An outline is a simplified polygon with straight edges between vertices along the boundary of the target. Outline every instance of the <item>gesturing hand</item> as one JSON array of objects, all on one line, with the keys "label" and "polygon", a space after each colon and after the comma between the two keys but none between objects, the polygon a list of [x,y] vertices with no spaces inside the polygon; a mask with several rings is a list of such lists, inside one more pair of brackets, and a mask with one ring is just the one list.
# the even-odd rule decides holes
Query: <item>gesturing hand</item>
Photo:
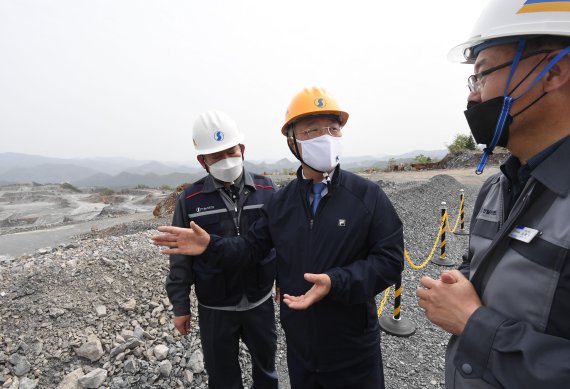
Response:
[{"label": "gesturing hand", "polygon": [[151,238],[156,246],[165,246],[170,248],[168,249],[162,250],[161,253],[166,255],[173,254],[192,255],[193,256],[202,254],[206,249],[210,241],[210,235],[195,223],[191,221],[190,228],[183,228],[167,226],[158,227],[159,232],[165,232],[166,234],[152,236]]},{"label": "gesturing hand", "polygon": [[304,278],[305,280],[314,284],[304,295],[298,296],[291,296],[287,294],[284,294],[283,301],[289,308],[297,310],[303,310],[308,308],[308,307],[324,298],[330,291],[331,287],[331,278],[326,274],[317,274],[305,273]]}]

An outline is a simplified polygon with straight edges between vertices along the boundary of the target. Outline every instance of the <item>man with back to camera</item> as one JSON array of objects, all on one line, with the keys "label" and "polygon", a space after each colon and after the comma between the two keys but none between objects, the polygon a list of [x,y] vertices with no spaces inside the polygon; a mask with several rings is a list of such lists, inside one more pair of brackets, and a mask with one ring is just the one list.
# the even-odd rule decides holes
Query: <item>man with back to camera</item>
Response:
[{"label": "man with back to camera", "polygon": [[[242,268],[236,267],[215,268],[198,256],[192,257],[176,254],[170,255],[170,270],[166,283],[166,289],[174,311],[174,325],[183,336],[188,333],[191,318],[190,309],[190,288],[193,283],[198,301],[200,335],[206,369],[209,377],[208,386],[212,389],[243,388],[238,357],[240,337],[248,347],[252,362],[252,376],[255,388],[278,388],[278,382],[275,367],[276,337],[274,310],[271,292],[275,276],[275,258],[272,252],[260,261]],[[208,174],[185,189],[178,197],[172,226],[188,228],[191,222],[198,222],[206,231],[222,236],[236,236],[247,229],[260,215],[260,209],[274,193],[273,183],[269,178],[250,173],[243,167],[244,150],[243,137],[236,124],[228,115],[219,111],[210,111],[201,114],[194,124],[192,135],[198,161]]]},{"label": "man with back to camera", "polygon": [[423,276],[417,295],[428,319],[452,334],[447,350],[445,379],[447,388],[561,388],[570,386],[570,222],[570,108],[570,1],[520,0],[492,0],[481,16],[471,39],[453,50],[451,54],[463,54],[466,63],[474,63],[475,74],[469,77],[468,109],[464,111],[475,140],[487,146],[477,172],[482,173],[487,157],[497,145],[507,147],[512,155],[501,167],[501,172],[489,178],[483,185],[476,202],[471,223],[469,249],[459,270],[443,273],[439,281]]},{"label": "man with back to camera", "polygon": [[163,226],[158,229],[170,234],[153,236],[154,244],[172,247],[162,253],[201,255],[223,267],[239,262],[243,265],[259,261],[273,246],[276,250],[279,284],[283,298],[280,306],[281,322],[286,335],[288,368],[292,388],[384,388],[384,380],[381,355],[379,327],[374,296],[397,281],[403,267],[403,243],[402,224],[389,200],[379,186],[363,178],[343,170],[339,166],[342,131],[349,115],[340,109],[335,99],[322,88],[304,89],[294,97],[289,106],[281,133],[286,136],[289,148],[302,165],[297,172],[297,178],[275,194],[262,211],[262,215],[245,236],[227,239],[209,235],[193,222],[190,230]]}]

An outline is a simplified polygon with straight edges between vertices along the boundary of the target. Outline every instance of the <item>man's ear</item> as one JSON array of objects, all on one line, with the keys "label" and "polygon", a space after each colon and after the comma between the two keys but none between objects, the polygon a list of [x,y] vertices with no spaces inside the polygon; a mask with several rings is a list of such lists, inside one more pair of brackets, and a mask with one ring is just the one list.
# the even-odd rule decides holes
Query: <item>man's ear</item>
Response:
[{"label": "man's ear", "polygon": [[294,149],[295,143],[294,139],[293,138],[288,136],[287,138],[287,142],[289,146],[289,148],[290,148]]},{"label": "man's ear", "polygon": [[203,168],[207,171],[208,171],[207,165],[206,165],[204,156],[202,155],[197,155],[197,160]]},{"label": "man's ear", "polygon": [[239,146],[241,150],[242,161],[243,160],[244,160],[245,145],[243,144],[239,144]]},{"label": "man's ear", "polygon": [[[543,78],[544,86],[544,92],[552,92],[562,87],[564,88],[568,88],[570,84],[570,57],[567,55],[562,58],[555,64],[552,67],[546,74]],[[553,59],[560,51],[558,50],[549,55],[547,59],[549,61]]]}]

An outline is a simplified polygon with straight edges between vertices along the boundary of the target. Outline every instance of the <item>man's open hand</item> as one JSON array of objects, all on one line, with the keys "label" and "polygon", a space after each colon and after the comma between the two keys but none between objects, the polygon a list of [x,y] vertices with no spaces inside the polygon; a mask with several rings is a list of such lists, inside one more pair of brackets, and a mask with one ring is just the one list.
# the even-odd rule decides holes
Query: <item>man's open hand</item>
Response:
[{"label": "man's open hand", "polygon": [[210,241],[210,235],[195,223],[191,221],[190,228],[183,228],[167,226],[158,227],[159,232],[164,232],[167,234],[155,235],[151,237],[155,245],[169,247],[169,249],[162,250],[161,253],[166,255],[175,254],[189,255],[194,256],[202,254],[206,249]]},{"label": "man's open hand", "polygon": [[283,301],[289,308],[297,310],[303,310],[308,308],[313,304],[321,300],[330,292],[331,286],[331,278],[326,274],[317,274],[305,273],[304,276],[305,280],[314,284],[304,295],[298,296],[291,296],[287,294],[284,294]]}]

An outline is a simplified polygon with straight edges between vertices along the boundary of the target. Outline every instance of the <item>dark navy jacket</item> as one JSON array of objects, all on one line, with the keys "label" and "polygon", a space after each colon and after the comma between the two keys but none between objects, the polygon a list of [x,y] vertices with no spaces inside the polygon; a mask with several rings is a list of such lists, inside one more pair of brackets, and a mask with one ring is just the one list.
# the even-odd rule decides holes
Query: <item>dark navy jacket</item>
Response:
[{"label": "dark navy jacket", "polygon": [[[176,316],[186,315],[190,313],[190,301],[189,297],[191,285],[194,284],[198,302],[204,305],[223,307],[237,305],[245,293],[250,302],[258,301],[270,292],[275,278],[275,258],[273,253],[267,253],[262,260],[243,268],[236,266],[223,269],[215,267],[198,257],[170,255],[170,271],[166,281],[166,290]],[[212,176],[208,175],[186,188],[178,197],[172,225],[188,228],[192,220],[209,233],[227,237],[236,236],[237,230],[234,219],[239,212],[228,210]],[[239,198],[240,217],[239,230],[246,231],[261,214],[261,208],[271,197],[275,191],[272,181],[266,177],[249,173],[244,169],[244,186]]]},{"label": "dark navy jacket", "polygon": [[302,295],[313,286],[302,278],[304,273],[326,273],[331,277],[332,287],[329,295],[306,310],[296,311],[281,303],[281,323],[286,333],[288,350],[310,370],[326,372],[349,367],[380,363],[380,334],[374,297],[397,280],[403,268],[403,237],[402,224],[387,196],[377,184],[337,167],[328,193],[320,201],[315,218],[311,214],[307,197],[312,181],[303,179],[299,170],[296,179],[275,194],[262,210],[262,215],[245,236],[227,239],[213,236],[203,256],[222,267],[231,266],[239,259],[243,264],[251,264],[261,260],[273,246],[276,250],[278,279],[282,294]]}]

